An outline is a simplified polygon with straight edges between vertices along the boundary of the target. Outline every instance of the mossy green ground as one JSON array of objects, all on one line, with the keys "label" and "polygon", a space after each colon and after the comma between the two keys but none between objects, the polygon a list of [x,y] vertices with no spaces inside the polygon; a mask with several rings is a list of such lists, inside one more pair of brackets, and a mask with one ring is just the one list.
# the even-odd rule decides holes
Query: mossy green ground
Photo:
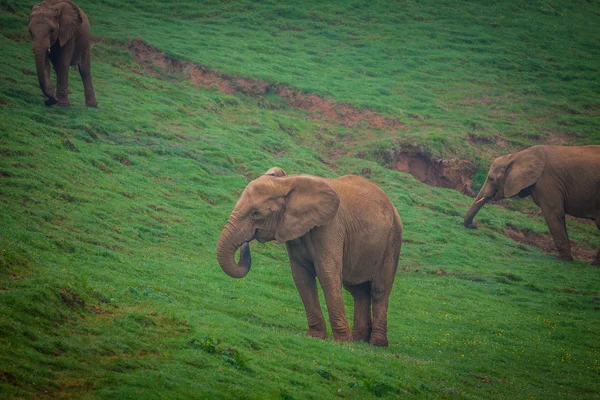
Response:
[{"label": "mossy green ground", "polygon": [[[32,2],[1,0],[0,5],[0,386],[1,398],[398,398],[600,398],[600,270],[583,262],[563,263],[537,249],[508,240],[502,233],[508,222],[523,231],[548,233],[540,216],[488,205],[477,217],[481,230],[463,229],[462,218],[472,199],[450,190],[427,187],[408,175],[386,169],[375,156],[401,142],[422,145],[434,155],[469,158],[479,166],[476,183],[481,183],[491,157],[536,143],[599,144],[598,4],[593,2],[408,2],[392,5],[385,2],[212,2],[78,1],[90,18],[94,37],[93,70],[99,108],[86,109],[78,74],[71,71],[71,108],[43,107],[26,26]],[[252,243],[253,267],[246,279],[227,278],[216,263],[215,246],[222,227],[245,184],[275,165],[292,172],[332,177],[371,168],[371,179],[386,191],[402,215],[405,231],[399,270],[389,306],[389,348],[305,338],[305,314],[291,277],[284,246]],[[285,106],[276,99],[259,99],[198,88],[176,75],[145,71],[122,46],[108,44],[139,37],[165,53],[218,71],[280,83],[402,120],[401,130],[379,131],[361,127],[349,128]],[[583,247],[597,250],[600,241],[596,227],[569,220],[569,235]],[[531,200],[511,201],[514,209],[528,208]],[[349,295],[345,294],[348,316],[352,307]],[[340,158],[328,157],[338,148]]]}]

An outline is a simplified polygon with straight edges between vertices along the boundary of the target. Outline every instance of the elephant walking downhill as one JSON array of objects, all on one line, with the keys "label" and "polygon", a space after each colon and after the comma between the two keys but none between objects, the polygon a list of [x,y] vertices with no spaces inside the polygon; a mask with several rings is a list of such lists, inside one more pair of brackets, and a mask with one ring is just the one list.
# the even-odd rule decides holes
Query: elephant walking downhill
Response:
[{"label": "elephant walking downhill", "polygon": [[[349,175],[334,180],[307,175],[288,175],[279,168],[273,168],[264,175],[249,183],[241,195],[220,237],[217,248],[217,258],[222,269],[230,276],[240,278],[247,274],[251,264],[248,242],[254,239],[260,242],[275,240],[286,245],[294,281],[305,308],[309,327],[308,336],[326,338],[326,325],[319,301],[316,278],[322,287],[334,338],[339,341],[369,341],[372,345],[387,346],[387,317],[388,301],[397,269],[402,237],[402,223],[397,210],[382,190],[362,177]],[[342,285],[354,297],[354,329],[350,332],[342,297]],[[234,254],[240,247],[240,263],[235,263]]]},{"label": "elephant walking downhill", "polygon": [[[44,101],[47,106],[55,104],[66,106],[70,105],[68,98],[68,84],[69,66],[78,65],[80,75],[83,82],[86,105],[93,107],[97,105],[94,89],[92,83],[90,53],[91,43],[90,26],[86,15],[79,7],[69,0],[46,0],[33,6],[30,16],[28,28],[32,39],[34,56],[39,84],[44,96]],[[54,68],[57,76],[57,87],[55,95],[50,78],[50,62]]]},{"label": "elephant walking downhill", "polygon": [[[464,219],[465,226],[474,228],[473,219],[484,204],[489,201],[512,197],[518,194],[521,198],[531,195],[533,200],[541,209],[559,254],[558,259],[568,261],[573,260],[565,222],[565,215],[594,220],[600,230],[600,145],[582,146],[548,146],[542,145],[528,148],[522,151],[495,159],[488,173],[487,179]],[[592,265],[600,265],[600,249]]]}]

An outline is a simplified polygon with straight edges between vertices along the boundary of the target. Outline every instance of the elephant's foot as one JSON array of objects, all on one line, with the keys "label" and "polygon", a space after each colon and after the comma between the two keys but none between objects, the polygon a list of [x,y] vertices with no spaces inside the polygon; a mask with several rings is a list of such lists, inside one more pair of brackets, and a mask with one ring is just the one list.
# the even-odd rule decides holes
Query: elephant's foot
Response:
[{"label": "elephant's foot", "polygon": [[344,326],[343,325],[340,327],[332,327],[332,331],[333,335],[335,341],[345,342],[349,342],[353,340],[352,334],[348,325]]},{"label": "elephant's foot", "polygon": [[51,106],[57,103],[58,102],[54,97],[50,97],[44,96],[44,104],[47,106]]},{"label": "elephant's foot", "polygon": [[94,99],[88,100],[86,100],[86,106],[91,107],[97,107],[97,102],[95,98]]},{"label": "elephant's foot", "polygon": [[347,334],[339,335],[334,334],[334,341],[343,342],[349,342],[353,341],[353,338],[349,331]]},{"label": "elephant's foot", "polygon": [[573,261],[573,257],[569,254],[570,255],[561,255],[557,256],[557,259],[563,261]]},{"label": "elephant's foot", "polygon": [[309,337],[317,338],[322,339],[326,339],[327,337],[327,332],[323,330],[324,331],[319,330],[311,329],[310,328],[306,335]]},{"label": "elephant's foot", "polygon": [[69,101],[67,100],[59,100],[57,104],[57,106],[64,107],[70,107],[71,105]]},{"label": "elephant's foot", "polygon": [[371,337],[369,342],[371,345],[378,346],[387,347],[388,345],[388,340],[386,335],[379,333],[373,333]]},{"label": "elephant's foot", "polygon": [[368,342],[370,339],[371,334],[370,329],[359,329],[355,328],[352,332],[353,341],[361,341]]}]

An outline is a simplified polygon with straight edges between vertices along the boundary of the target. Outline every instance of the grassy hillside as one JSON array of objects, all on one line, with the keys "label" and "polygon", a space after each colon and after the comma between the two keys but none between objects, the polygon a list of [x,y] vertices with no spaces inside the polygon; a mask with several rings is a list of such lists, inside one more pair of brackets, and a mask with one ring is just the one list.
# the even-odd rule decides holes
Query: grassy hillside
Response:
[{"label": "grassy hillside", "polygon": [[[420,144],[439,156],[468,158],[478,164],[480,176],[492,156],[535,143],[598,143],[598,3],[511,2],[482,6],[471,2],[331,3],[209,2],[78,1],[91,20],[94,38],[93,71],[99,108],[85,109],[82,88],[76,72],[71,71],[71,108],[43,107],[26,27],[31,2],[0,0],[0,385],[1,398],[395,398],[399,397],[548,398],[600,398],[600,271],[584,262],[562,263],[538,249],[512,241],[502,234],[509,223],[522,232],[548,233],[541,217],[489,205],[478,215],[479,231],[463,229],[461,220],[472,199],[451,190],[427,187],[408,175],[386,169],[375,159],[357,157],[392,150],[400,143]],[[390,301],[388,349],[305,338],[305,314],[291,277],[283,245],[252,243],[253,271],[240,281],[227,277],[216,264],[215,247],[220,232],[244,185],[274,165],[289,172],[332,177],[371,169],[371,179],[387,192],[402,216],[406,233],[397,278]],[[401,120],[402,128],[377,130],[360,124],[352,127],[291,107],[272,93],[261,98],[241,93],[230,95],[193,85],[182,74],[140,66],[124,45],[136,37],[171,56],[221,72],[281,84]],[[600,240],[596,226],[569,221],[569,234],[583,249],[598,249]],[[347,314],[351,317],[351,298],[346,293]]]}]

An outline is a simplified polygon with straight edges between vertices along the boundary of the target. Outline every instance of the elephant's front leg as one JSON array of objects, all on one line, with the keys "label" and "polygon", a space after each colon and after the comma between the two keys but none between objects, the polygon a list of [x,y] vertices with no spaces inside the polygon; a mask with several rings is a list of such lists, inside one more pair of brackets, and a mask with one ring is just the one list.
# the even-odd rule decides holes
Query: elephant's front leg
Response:
[{"label": "elephant's front leg", "polygon": [[68,78],[69,72],[70,58],[63,49],[55,65],[55,69],[57,77],[57,85],[56,96],[58,101],[57,105],[62,106],[70,106],[68,98]]},{"label": "elephant's front leg", "polygon": [[334,338],[337,341],[352,341],[352,336],[347,319],[344,306],[342,293],[341,270],[341,261],[334,261],[330,260],[329,262],[319,262],[316,266],[316,270],[323,292],[325,298],[330,321]]},{"label": "elephant's front leg", "polygon": [[315,275],[299,262],[291,260],[291,268],[294,281],[305,308],[309,329],[307,335],[313,337],[321,338],[323,339],[327,337],[326,327],[324,317],[320,305],[316,282]]},{"label": "elephant's front leg", "polygon": [[564,211],[561,209],[549,208],[542,208],[543,215],[545,219],[559,254],[557,258],[564,261],[572,261],[573,259],[571,252],[571,247],[569,238],[566,230],[565,215]]}]

